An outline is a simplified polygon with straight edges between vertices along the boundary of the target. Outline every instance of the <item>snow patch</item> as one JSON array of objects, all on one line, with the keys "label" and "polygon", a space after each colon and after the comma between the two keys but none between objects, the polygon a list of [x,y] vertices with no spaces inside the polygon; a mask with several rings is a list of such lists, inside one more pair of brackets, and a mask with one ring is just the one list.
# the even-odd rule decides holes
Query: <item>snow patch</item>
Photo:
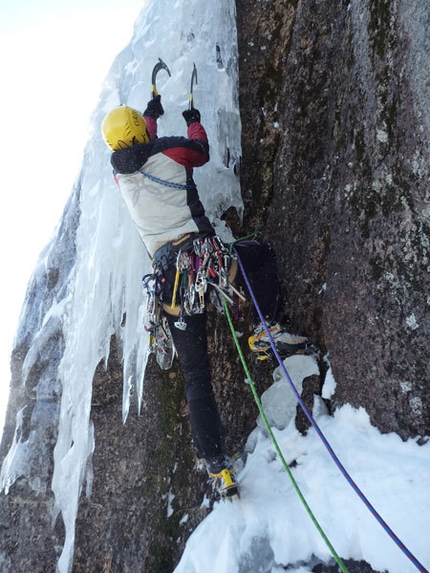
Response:
[{"label": "snow patch", "polygon": [[[190,537],[181,560],[173,573],[195,573],[208,570],[236,573],[254,572],[275,573],[287,570],[296,573],[310,573],[311,569],[299,564],[305,562],[328,562],[333,557],[306,511],[274,451],[272,443],[262,429],[256,428],[253,434],[253,450],[248,456],[245,466],[238,477],[242,497],[232,502],[218,502],[213,511],[198,527]],[[347,470],[376,509],[405,544],[423,564],[430,563],[430,548],[427,537],[430,524],[430,512],[422,511],[422,507],[430,507],[430,490],[421,486],[430,480],[430,443],[420,447],[414,439],[404,442],[395,434],[382,434],[372,426],[364,409],[355,409],[348,405],[338,409],[333,417],[323,413],[318,416],[318,424]],[[292,473],[320,525],[342,559],[365,559],[375,570],[393,573],[416,573],[416,568],[394,543],[364,505],[334,463],[315,431],[311,428],[306,436],[300,435],[292,423],[281,430],[274,430],[283,455],[290,462]]]},{"label": "snow patch", "polygon": [[[280,366],[273,373],[274,382],[270,388],[262,394],[261,401],[267,418],[270,425],[278,429],[283,429],[294,419],[296,411],[297,400],[292,390],[289,382],[286,378]],[[303,381],[306,377],[320,374],[316,360],[311,356],[304,356],[296,355],[286,358],[284,362],[285,367],[291,379],[299,394],[301,394],[302,390]],[[264,421],[259,416],[257,423],[260,428],[264,427]]]}]

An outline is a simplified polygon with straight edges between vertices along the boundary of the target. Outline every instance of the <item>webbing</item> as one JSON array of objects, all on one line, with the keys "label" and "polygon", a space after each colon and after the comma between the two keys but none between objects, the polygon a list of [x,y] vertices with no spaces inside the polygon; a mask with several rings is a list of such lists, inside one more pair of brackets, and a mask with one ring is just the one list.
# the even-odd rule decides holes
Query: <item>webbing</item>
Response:
[{"label": "webbing", "polygon": [[403,543],[376,510],[369,501],[351,477],[339,459],[303,401],[300,394],[297,390],[280,356],[266,321],[259,306],[241,260],[237,251],[233,244],[232,248],[236,255],[238,264],[256,310],[270,342],[271,347],[284,375],[304,413],[320,438],[340,471],[353,489],[386,532],[413,564],[421,573],[430,573],[419,561]]}]

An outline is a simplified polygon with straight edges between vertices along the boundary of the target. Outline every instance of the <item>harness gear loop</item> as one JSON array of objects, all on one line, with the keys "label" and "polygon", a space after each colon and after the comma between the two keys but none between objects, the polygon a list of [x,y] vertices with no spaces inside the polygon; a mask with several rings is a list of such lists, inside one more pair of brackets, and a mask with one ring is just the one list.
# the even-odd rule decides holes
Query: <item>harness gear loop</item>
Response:
[{"label": "harness gear loop", "polygon": [[[231,304],[235,304],[235,297],[245,300],[244,295],[231,284],[237,274],[237,265],[234,255],[229,252],[228,247],[218,236],[201,236],[194,234],[188,234],[178,240],[162,246],[155,254],[153,260],[154,273],[158,276],[160,286],[166,279],[168,273],[171,286],[171,295],[167,303],[161,295],[163,311],[171,315],[180,317],[177,327],[183,329],[186,324],[182,316],[204,313],[206,302],[206,293],[211,292],[216,293],[218,297],[225,298]],[[158,288],[156,295],[162,294],[162,289]],[[174,276],[172,271],[175,267]],[[219,302],[217,306],[221,307]]]}]

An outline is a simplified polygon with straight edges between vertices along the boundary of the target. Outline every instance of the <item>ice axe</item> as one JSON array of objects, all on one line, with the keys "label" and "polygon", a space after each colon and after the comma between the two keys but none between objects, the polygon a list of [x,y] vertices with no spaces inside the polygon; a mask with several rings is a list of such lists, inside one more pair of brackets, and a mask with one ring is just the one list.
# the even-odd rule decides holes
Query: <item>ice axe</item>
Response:
[{"label": "ice axe", "polygon": [[193,93],[194,81],[196,85],[198,84],[197,73],[197,69],[195,63],[193,65],[193,70],[191,78],[190,90],[189,97],[189,108],[190,110],[194,108],[194,100]]},{"label": "ice axe", "polygon": [[171,73],[168,67],[163,61],[160,57],[158,62],[154,67],[152,71],[152,97],[154,98],[158,96],[159,95],[157,90],[156,83],[156,78],[159,71],[163,69],[168,73],[169,77],[171,77]]}]

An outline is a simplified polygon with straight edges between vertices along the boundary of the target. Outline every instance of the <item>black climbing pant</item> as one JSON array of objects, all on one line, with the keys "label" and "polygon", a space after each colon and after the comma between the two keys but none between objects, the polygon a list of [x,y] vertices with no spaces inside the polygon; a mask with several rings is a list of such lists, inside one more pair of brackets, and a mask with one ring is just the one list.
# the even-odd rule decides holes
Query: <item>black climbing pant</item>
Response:
[{"label": "black climbing pant", "polygon": [[[186,329],[178,329],[174,324],[179,318],[166,314],[180,364],[185,380],[185,392],[189,407],[193,440],[199,456],[207,461],[209,466],[215,468],[217,461],[224,459],[225,449],[221,420],[212,387],[211,375],[207,344],[206,325],[206,313],[182,317],[186,324]],[[242,241],[235,246],[244,267],[263,315],[270,320],[276,320],[282,309],[277,272],[276,256],[271,246],[253,241]],[[243,278],[239,271],[234,284],[243,288],[246,296],[248,292]],[[171,275],[170,280],[165,282],[172,284],[175,270],[170,268],[166,276]],[[171,293],[164,291],[164,300],[171,300]],[[221,468],[212,471],[219,471]]]},{"label": "black climbing pant", "polygon": [[167,316],[173,340],[185,381],[185,392],[189,408],[193,440],[199,456],[208,460],[219,458],[225,454],[221,422],[212,387],[209,359],[207,349],[206,320],[206,313],[183,317],[187,327],[184,331],[173,326],[178,317]]}]

